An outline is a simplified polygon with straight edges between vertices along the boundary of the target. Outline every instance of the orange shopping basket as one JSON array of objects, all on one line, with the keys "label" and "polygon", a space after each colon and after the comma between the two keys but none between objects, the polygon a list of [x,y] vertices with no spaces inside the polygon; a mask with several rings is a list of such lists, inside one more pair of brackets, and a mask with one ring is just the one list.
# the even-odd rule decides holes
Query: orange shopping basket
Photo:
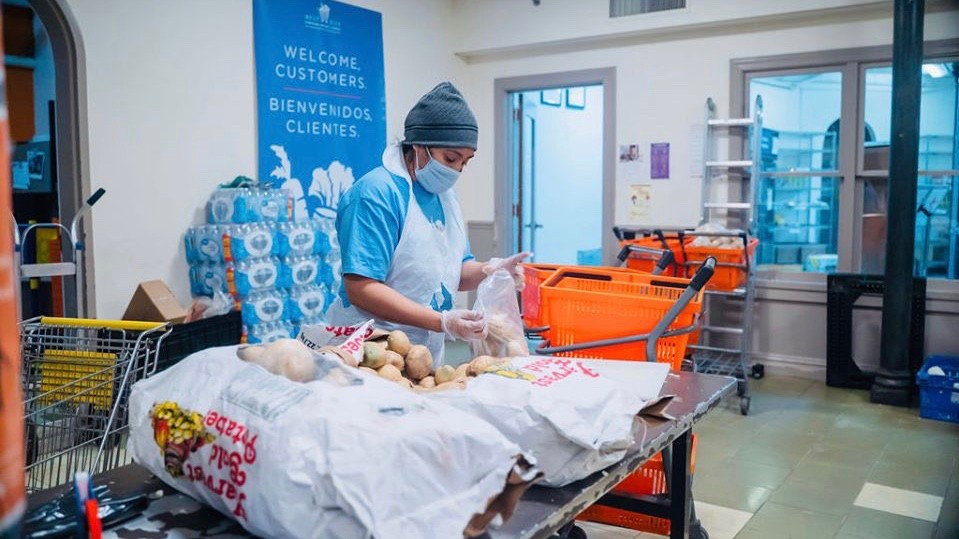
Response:
[{"label": "orange shopping basket", "polygon": [[[644,236],[632,239],[620,238],[620,245],[623,250],[620,254],[620,261],[625,263],[627,268],[649,273],[665,274],[665,268],[671,266],[670,276],[685,277],[685,255],[682,248],[682,242],[676,233],[668,235],[659,230],[655,230]],[[649,249],[669,253],[668,259],[661,256],[657,259],[647,255]],[[618,232],[616,236],[622,236]],[[664,263],[665,267],[660,267]]]},{"label": "orange shopping basket", "polygon": [[744,284],[747,278],[759,240],[755,238],[750,238],[746,232],[706,232],[682,231],[679,238],[687,239],[698,237],[736,237],[742,241],[742,246],[737,248],[722,248],[707,246],[694,246],[692,241],[681,241],[687,271],[703,263],[710,256],[717,260],[716,271],[708,286],[711,289],[726,291],[731,291]]},{"label": "orange shopping basket", "polygon": [[674,370],[680,370],[689,334],[695,330],[698,315],[702,307],[702,288],[709,281],[716,263],[715,259],[708,259],[691,279],[686,279],[584,267],[559,269],[540,286],[542,303],[549,326],[544,332],[545,341],[535,350],[539,354],[592,358],[659,361],[669,363]]},{"label": "orange shopping basket", "polygon": [[[602,523],[666,536],[670,535],[670,520],[597,504],[589,507],[578,516],[576,520],[583,520]],[[667,483],[662,453],[657,453],[615,487],[611,492],[634,495],[658,495],[667,493]],[[697,443],[697,436],[693,433],[690,451],[690,475],[695,472],[695,458]]]},{"label": "orange shopping basket", "polygon": [[523,265],[524,277],[524,287],[521,293],[522,316],[525,327],[534,331],[546,325],[545,320],[542,314],[541,304],[540,285],[562,266],[557,264],[536,264],[528,263]]},{"label": "orange shopping basket", "polygon": [[657,275],[662,273],[665,268],[674,264],[674,257],[671,251],[645,246],[624,246],[618,257],[621,264],[629,258],[649,262],[650,269],[644,271],[629,267],[593,266],[566,266],[558,264],[539,264],[533,263],[523,264],[524,276],[524,286],[521,297],[522,316],[526,330],[531,333],[540,333],[546,329],[548,325],[545,315],[540,290],[541,285],[560,268],[574,268],[581,267],[616,272],[632,272],[643,271]]}]

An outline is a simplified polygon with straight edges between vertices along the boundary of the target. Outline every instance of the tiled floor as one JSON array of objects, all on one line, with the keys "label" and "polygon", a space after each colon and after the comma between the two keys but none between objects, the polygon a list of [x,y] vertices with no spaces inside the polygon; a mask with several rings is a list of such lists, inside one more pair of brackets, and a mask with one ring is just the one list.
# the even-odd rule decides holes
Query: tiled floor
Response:
[{"label": "tiled floor", "polygon": [[[920,419],[917,410],[869,404],[868,392],[828,388],[824,383],[800,378],[769,376],[752,384],[753,397],[749,416],[740,416],[737,398],[732,397],[699,424],[694,488],[698,514],[712,539],[741,539],[766,538],[959,539],[959,425]],[[589,539],[625,539],[661,537],[593,524],[585,526]]]}]

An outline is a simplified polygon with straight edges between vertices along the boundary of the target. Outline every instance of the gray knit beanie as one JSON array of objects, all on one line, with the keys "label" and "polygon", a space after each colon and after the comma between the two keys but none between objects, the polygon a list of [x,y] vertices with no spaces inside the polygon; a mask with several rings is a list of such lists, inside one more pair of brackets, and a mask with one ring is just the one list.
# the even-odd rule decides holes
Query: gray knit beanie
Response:
[{"label": "gray knit beanie", "polygon": [[405,138],[404,143],[428,146],[477,148],[478,129],[476,120],[461,93],[449,82],[443,82],[422,97],[409,112],[405,120]]}]

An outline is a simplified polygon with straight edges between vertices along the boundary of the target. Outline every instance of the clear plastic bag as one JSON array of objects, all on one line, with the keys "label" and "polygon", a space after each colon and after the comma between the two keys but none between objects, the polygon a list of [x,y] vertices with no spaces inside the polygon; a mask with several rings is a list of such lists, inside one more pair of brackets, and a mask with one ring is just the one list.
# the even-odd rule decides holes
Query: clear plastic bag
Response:
[{"label": "clear plastic bag", "polygon": [[473,357],[485,355],[495,357],[529,356],[528,343],[525,339],[514,280],[508,271],[500,269],[485,278],[479,285],[474,310],[484,312],[488,326],[488,334],[485,339],[470,342]]}]

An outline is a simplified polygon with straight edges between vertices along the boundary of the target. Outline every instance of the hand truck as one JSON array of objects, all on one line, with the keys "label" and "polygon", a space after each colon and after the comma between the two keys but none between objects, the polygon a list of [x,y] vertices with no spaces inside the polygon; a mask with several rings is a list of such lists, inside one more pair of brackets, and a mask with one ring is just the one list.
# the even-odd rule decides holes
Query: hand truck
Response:
[{"label": "hand truck", "polygon": [[[83,313],[84,284],[83,279],[83,254],[85,250],[85,244],[80,237],[80,221],[106,192],[103,188],[99,188],[86,201],[77,212],[73,219],[69,228],[60,223],[37,223],[28,225],[21,235],[17,221],[13,218],[15,269],[16,273],[14,281],[16,285],[19,297],[19,283],[21,278],[38,278],[75,276],[77,314]],[[44,263],[23,263],[23,247],[26,243],[31,233],[41,229],[56,229],[69,241],[69,249],[72,255],[68,261]]]}]

